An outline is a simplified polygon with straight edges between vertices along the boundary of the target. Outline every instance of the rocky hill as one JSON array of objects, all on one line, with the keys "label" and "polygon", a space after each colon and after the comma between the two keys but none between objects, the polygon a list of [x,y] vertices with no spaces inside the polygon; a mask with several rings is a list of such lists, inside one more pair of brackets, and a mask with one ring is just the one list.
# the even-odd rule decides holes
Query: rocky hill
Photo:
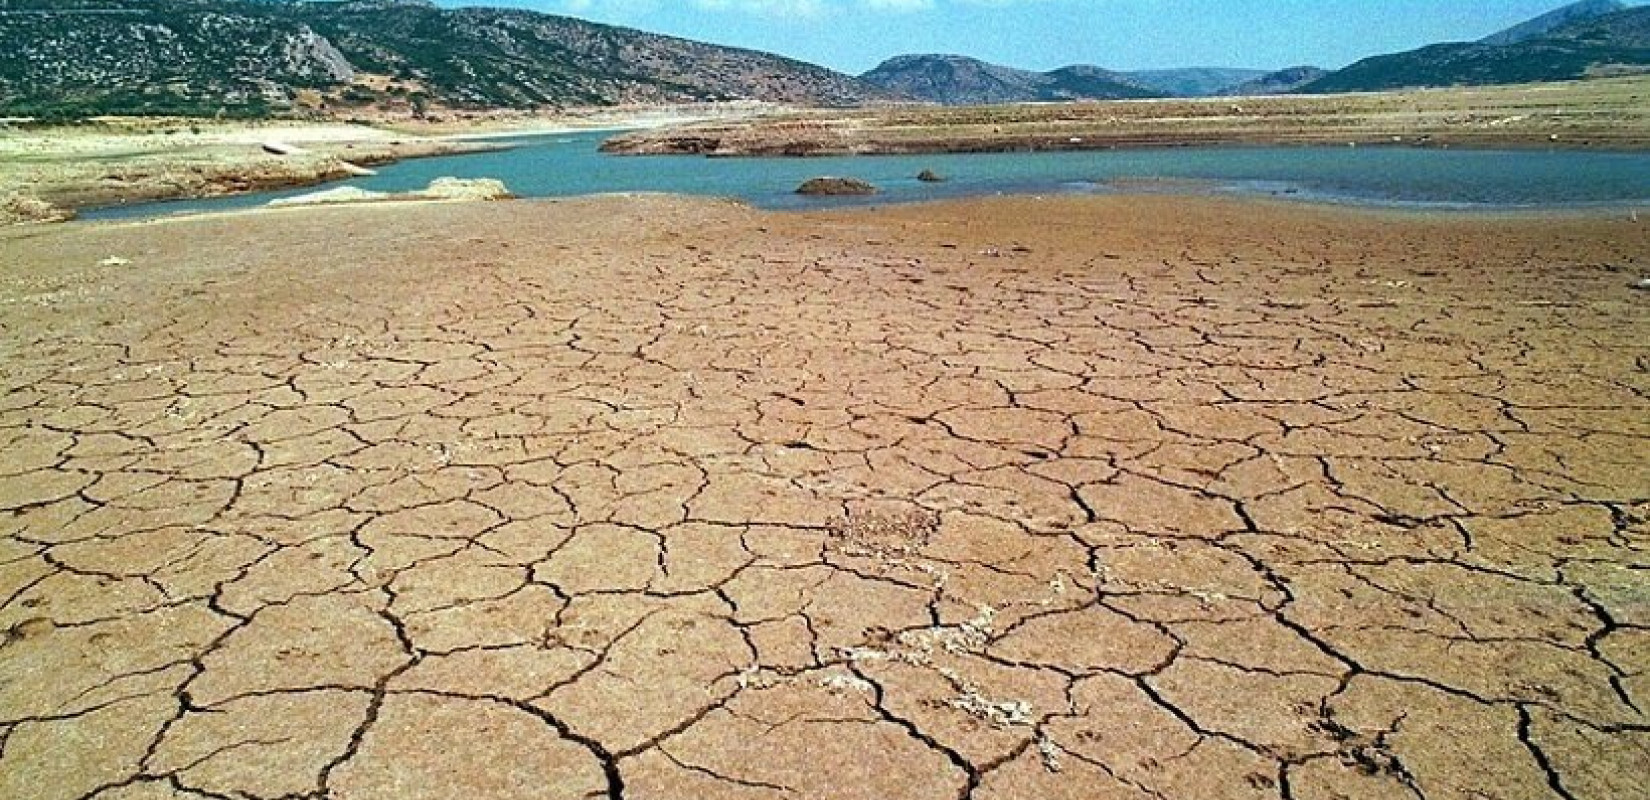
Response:
[{"label": "rocky hill", "polygon": [[1650,7],[1639,7],[1572,21],[1526,39],[1514,34],[1510,44],[1489,44],[1482,42],[1437,44],[1411,51],[1366,59],[1303,86],[1300,92],[1326,93],[1420,87],[1505,84],[1578,79],[1591,76],[1650,71]]},{"label": "rocky hill", "polygon": [[304,2],[293,0],[5,0],[0,17],[0,114],[66,116],[101,113],[260,114],[299,107],[505,108],[746,99],[828,106],[858,104],[883,98],[883,91],[844,74],[766,53],[717,46],[529,11],[478,8],[442,9],[421,0],[346,0],[342,2]]},{"label": "rocky hill", "polygon": [[1038,72],[1008,68],[957,55],[905,55],[890,59],[860,77],[862,81],[904,98],[950,105],[959,105],[1072,100],[1099,100],[1156,97],[1165,94],[1130,82],[1120,74],[1089,66],[1074,66],[1048,72]]}]

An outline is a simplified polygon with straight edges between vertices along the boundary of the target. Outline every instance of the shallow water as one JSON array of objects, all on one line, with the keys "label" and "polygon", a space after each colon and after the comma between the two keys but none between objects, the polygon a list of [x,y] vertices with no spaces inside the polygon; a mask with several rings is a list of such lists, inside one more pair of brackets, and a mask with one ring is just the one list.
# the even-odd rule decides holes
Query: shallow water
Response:
[{"label": "shallow water", "polygon": [[[381,169],[377,176],[337,183],[380,191],[418,190],[439,176],[501,178],[517,194],[529,197],[557,197],[618,192],[658,192],[738,198],[763,208],[781,209],[893,203],[1012,193],[1186,192],[1275,196],[1322,202],[1470,210],[1515,208],[1650,205],[1650,154],[1531,150],[1503,151],[1357,147],[1335,148],[1215,147],[1140,149],[1063,153],[1024,153],[862,157],[714,159],[694,156],[626,157],[600,154],[596,148],[610,133],[590,132],[500,140],[516,147],[507,151],[404,161]],[[254,207],[276,198],[316,191],[313,187],[209,200],[149,203],[87,211],[84,218],[125,218]],[[806,198],[793,193],[802,180],[823,175],[849,175],[874,182],[882,192],[873,198]],[[948,177],[945,183],[922,183],[914,177],[926,168]]]}]

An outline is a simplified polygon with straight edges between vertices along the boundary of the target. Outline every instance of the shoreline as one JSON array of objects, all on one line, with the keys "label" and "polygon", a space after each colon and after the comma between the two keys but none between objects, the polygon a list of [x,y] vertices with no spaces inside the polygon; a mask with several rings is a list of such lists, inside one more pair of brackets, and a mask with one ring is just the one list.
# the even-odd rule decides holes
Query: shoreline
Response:
[{"label": "shoreline", "polygon": [[[146,203],[195,200],[324,185],[361,175],[360,170],[409,160],[509,149],[496,140],[562,134],[620,132],[711,120],[734,120],[785,109],[767,104],[729,103],[692,106],[628,107],[574,110],[551,115],[497,112],[430,121],[375,117],[360,121],[311,121],[287,119],[224,122],[190,118],[107,117],[91,119],[77,125],[14,128],[0,127],[0,225],[61,221],[84,211]],[[279,156],[264,149],[266,143],[294,145],[299,152]]]},{"label": "shoreline", "polygon": [[[511,197],[512,202],[570,202],[612,197],[657,197],[734,204],[763,212],[795,215],[839,211],[941,207],[977,201],[1010,200],[1054,201],[1089,198],[1169,198],[1196,202],[1202,200],[1271,204],[1300,209],[1342,209],[1358,213],[1477,218],[1601,218],[1650,216],[1650,199],[1542,203],[1488,203],[1381,199],[1303,189],[1282,190],[1213,179],[1167,181],[1159,191],[1153,181],[1128,180],[1113,188],[1100,181],[1087,190],[1025,187],[1012,190],[989,190],[938,197],[899,198],[879,195],[860,197],[822,199],[816,204],[773,207],[733,195],[707,195],[667,191],[598,191],[579,194]],[[280,210],[261,205],[167,212],[166,205],[210,198],[176,198],[135,203],[141,207],[154,206],[153,212],[98,216],[98,212],[128,208],[120,204],[85,209],[93,216],[76,216],[76,221],[111,223],[199,218]],[[329,206],[363,206],[402,202],[393,198],[334,203]]]},{"label": "shoreline", "polygon": [[78,217],[65,223],[101,226],[137,226],[181,223],[200,220],[249,219],[261,216],[309,211],[346,213],[351,210],[421,206],[452,206],[470,203],[548,205],[593,203],[614,200],[655,200],[738,208],[787,218],[826,214],[862,214],[870,218],[927,210],[944,214],[983,205],[1017,206],[1026,203],[1093,203],[1098,206],[1111,201],[1138,200],[1199,207],[1207,204],[1283,212],[1386,218],[1401,222],[1449,221],[1491,223],[1501,221],[1557,222],[1568,221],[1650,221],[1650,200],[1639,204],[1606,202],[1593,205],[1503,206],[1432,205],[1349,201],[1254,192],[1250,193],[1117,191],[1085,193],[999,193],[888,202],[873,201],[830,206],[778,208],[764,208],[737,197],[658,192],[603,192],[552,197],[519,197],[487,201],[389,198],[354,202],[284,206],[260,205],[227,209],[131,217],[93,218]]},{"label": "shoreline", "polygon": [[389,152],[354,155],[347,159],[335,157],[312,166],[301,163],[282,165],[292,168],[271,174],[232,166],[220,173],[208,175],[198,188],[170,189],[166,186],[142,187],[130,192],[123,191],[106,195],[93,191],[68,193],[71,208],[77,213],[124,206],[209,199],[220,197],[251,195],[287,189],[318,187],[363,176],[353,168],[373,168],[391,165],[408,160],[492,152],[509,148],[501,145],[473,145],[434,142],[407,146],[395,146]]},{"label": "shoreline", "polygon": [[1650,138],[1634,138],[1624,142],[1554,140],[1535,137],[1470,138],[1406,137],[1401,134],[1381,134],[1355,140],[1324,133],[1287,138],[1274,135],[1237,136],[1216,134],[1205,137],[1141,137],[1095,138],[1076,143],[1056,138],[1019,138],[985,141],[962,141],[941,138],[914,142],[844,142],[833,145],[779,141],[739,142],[707,152],[700,152],[703,135],[690,127],[676,132],[661,131],[630,137],[626,131],[603,145],[602,152],[619,157],[700,156],[710,159],[768,158],[900,157],[930,155],[978,155],[1024,153],[1094,152],[1230,148],[1235,149],[1282,148],[1318,149],[1342,147],[1437,150],[1594,152],[1630,154],[1650,153]]},{"label": "shoreline", "polygon": [[[1618,151],[1650,151],[1650,110],[1636,99],[1650,88],[1650,77],[1522,86],[1325,96],[1289,96],[948,108],[903,106],[843,111],[802,111],[758,104],[632,108],[548,116],[501,113],[425,122],[377,118],[361,124],[280,121],[221,123],[184,119],[103,119],[90,126],[32,131],[0,130],[0,223],[57,220],[81,210],[323,185],[359,174],[356,168],[499,148],[498,139],[621,131],[601,144],[602,152],[621,155],[791,156],[956,154],[1210,147],[1380,147]],[[273,139],[308,148],[302,155],[273,156],[260,147]]]}]

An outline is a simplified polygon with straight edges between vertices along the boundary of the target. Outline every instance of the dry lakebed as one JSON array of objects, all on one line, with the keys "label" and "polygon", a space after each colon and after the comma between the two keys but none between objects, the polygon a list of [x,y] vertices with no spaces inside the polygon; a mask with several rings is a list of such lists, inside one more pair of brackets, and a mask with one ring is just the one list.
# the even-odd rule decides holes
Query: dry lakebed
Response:
[{"label": "dry lakebed", "polygon": [[1435,216],[1200,197],[996,198],[882,209],[767,213],[729,202],[660,197],[285,209],[160,221],[12,227],[0,233],[0,798],[60,800],[539,798],[913,800],[1644,798],[1650,758],[1650,295],[1633,287],[1650,269],[1650,226],[1622,213]]}]

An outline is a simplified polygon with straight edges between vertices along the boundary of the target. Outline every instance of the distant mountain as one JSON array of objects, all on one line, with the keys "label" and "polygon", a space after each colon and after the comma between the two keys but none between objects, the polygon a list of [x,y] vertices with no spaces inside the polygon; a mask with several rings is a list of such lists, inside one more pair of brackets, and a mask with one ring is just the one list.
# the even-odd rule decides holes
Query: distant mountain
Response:
[{"label": "distant mountain", "polygon": [[1562,27],[1626,10],[1628,6],[1620,0],[1580,0],[1479,40],[1480,45],[1504,46],[1542,37]]},{"label": "distant mountain", "polygon": [[993,65],[976,59],[953,55],[905,55],[890,59],[859,77],[862,81],[903,98],[952,105],[1074,100],[1099,100],[1156,97],[1165,94],[1133,83],[1120,74],[1089,66],[1073,66],[1047,72],[1036,72]]},{"label": "distant mountain", "polygon": [[1039,86],[1040,100],[1097,100],[1159,97],[1165,93],[1135,84],[1119,73],[1088,65],[1075,65],[1041,73],[1042,81]]},{"label": "distant mountain", "polygon": [[1229,96],[1247,96],[1285,94],[1292,92],[1325,76],[1329,72],[1313,66],[1298,66],[1263,74],[1256,78],[1223,88],[1218,94]]},{"label": "distant mountain", "polygon": [[1577,79],[1596,75],[1650,71],[1650,7],[1639,7],[1595,17],[1585,17],[1546,31],[1538,36],[1503,45],[1476,43],[1442,43],[1403,53],[1369,58],[1304,85],[1299,91],[1307,93],[1375,91],[1399,88],[1536,82]]},{"label": "distant mountain", "polygon": [[1268,74],[1266,70],[1207,67],[1193,67],[1176,69],[1129,71],[1119,73],[1129,82],[1170,96],[1185,97],[1200,97],[1224,94],[1237,85],[1262,78]]},{"label": "distant mountain", "polygon": [[0,27],[0,113],[59,115],[106,113],[260,114],[301,106],[524,108],[545,106],[748,99],[815,105],[853,105],[885,97],[881,91],[850,76],[771,54],[717,46],[528,11],[479,8],[442,9],[422,0],[346,0],[339,2],[259,0],[4,0]]}]

